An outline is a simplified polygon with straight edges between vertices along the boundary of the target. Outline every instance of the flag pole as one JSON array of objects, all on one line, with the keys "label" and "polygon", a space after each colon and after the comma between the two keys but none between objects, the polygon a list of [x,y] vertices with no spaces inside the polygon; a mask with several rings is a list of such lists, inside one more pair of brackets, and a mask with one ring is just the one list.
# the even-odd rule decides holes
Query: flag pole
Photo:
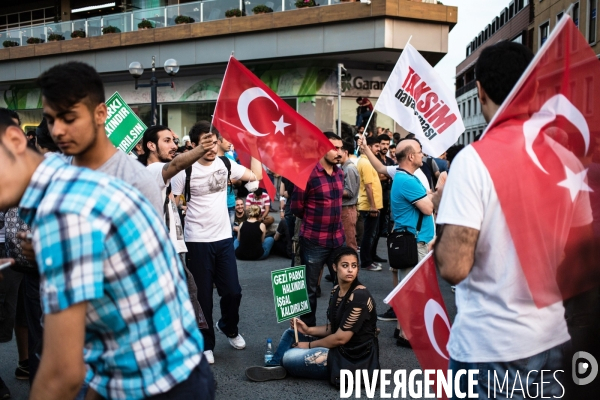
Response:
[{"label": "flag pole", "polygon": [[296,321],[297,323],[297,318],[294,318],[294,323],[295,339],[297,344],[298,342],[298,336],[297,325]]},{"label": "flag pole", "polygon": [[[373,107],[373,111],[369,117],[365,126],[365,130],[363,132],[363,140],[366,140],[366,135],[367,129],[372,118],[373,114],[375,111],[376,105],[379,99],[379,97]],[[405,48],[409,45],[412,38],[412,35],[410,35],[408,39],[406,45],[405,43]],[[396,63],[397,64],[398,60]]]},{"label": "flag pole", "polygon": [[221,86],[219,89],[219,91],[216,102],[215,107],[215,111],[212,116],[209,129],[209,133],[210,131],[211,133],[213,128],[214,114],[216,114],[216,110],[222,89],[224,80],[227,74],[227,70],[228,70],[231,59],[234,55],[234,51],[232,51],[224,74]]}]

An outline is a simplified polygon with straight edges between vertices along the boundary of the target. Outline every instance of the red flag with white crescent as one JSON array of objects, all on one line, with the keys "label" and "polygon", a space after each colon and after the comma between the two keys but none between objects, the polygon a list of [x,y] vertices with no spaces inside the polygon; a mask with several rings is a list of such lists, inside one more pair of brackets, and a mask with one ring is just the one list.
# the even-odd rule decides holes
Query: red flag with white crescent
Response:
[{"label": "red flag with white crescent", "polygon": [[544,307],[583,292],[600,284],[597,252],[600,235],[600,146],[600,62],[569,16],[564,15],[489,125],[481,140],[472,144],[489,172],[499,199],[523,272],[535,303],[539,307]]},{"label": "red flag with white crescent", "polygon": [[214,113],[213,124],[227,140],[233,144],[238,152],[246,153],[259,160],[272,171],[287,178],[297,186],[304,189],[311,173],[317,162],[332,148],[332,144],[320,130],[297,112],[235,58],[231,57],[229,61]]},{"label": "red flag with white crescent", "polygon": [[402,329],[410,343],[422,368],[440,370],[447,372],[449,363],[449,354],[446,348],[450,333],[450,322],[437,279],[436,266],[431,251],[411,272],[384,300],[385,304],[390,304],[394,310]]}]

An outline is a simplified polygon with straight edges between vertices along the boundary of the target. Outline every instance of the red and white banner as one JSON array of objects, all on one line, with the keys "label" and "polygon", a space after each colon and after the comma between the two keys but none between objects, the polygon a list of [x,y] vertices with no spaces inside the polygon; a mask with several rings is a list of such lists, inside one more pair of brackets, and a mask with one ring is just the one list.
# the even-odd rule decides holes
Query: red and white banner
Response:
[{"label": "red and white banner", "polygon": [[409,341],[422,368],[448,371],[449,355],[446,348],[450,333],[450,324],[448,316],[438,283],[435,264],[431,251],[390,294],[384,299],[385,303],[391,305],[406,336]]},{"label": "red and white banner", "polygon": [[455,97],[454,92],[446,86],[438,74],[413,46],[407,44],[392,72],[375,106],[375,110],[384,113],[392,118],[401,126],[408,131],[415,134],[422,144],[423,151],[430,156],[437,157],[443,153],[456,142],[465,129]]},{"label": "red and white banner", "polygon": [[297,186],[304,189],[311,173],[316,164],[333,146],[323,133],[315,126],[299,114],[235,58],[231,57],[229,61],[214,113],[213,124],[225,138],[231,142],[238,153],[245,153],[259,160],[272,171],[287,178]]},{"label": "red and white banner", "polygon": [[600,179],[600,114],[597,109],[600,102],[600,62],[569,16],[564,15],[491,122],[480,140],[474,143],[474,147],[491,175],[525,278],[537,307],[544,307],[600,285],[600,266],[598,262]]}]

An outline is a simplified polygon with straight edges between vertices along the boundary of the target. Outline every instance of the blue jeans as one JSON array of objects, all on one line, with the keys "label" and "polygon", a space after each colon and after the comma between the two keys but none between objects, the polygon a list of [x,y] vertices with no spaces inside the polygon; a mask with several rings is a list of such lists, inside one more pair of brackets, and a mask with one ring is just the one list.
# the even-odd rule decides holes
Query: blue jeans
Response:
[{"label": "blue jeans", "polygon": [[233,230],[233,228],[235,219],[235,207],[228,207],[228,213],[230,221],[231,226]]},{"label": "blue jeans", "polygon": [[359,127],[360,126],[362,125],[363,121],[364,120],[368,120],[372,112],[373,111],[367,111],[360,114],[357,117],[355,126]]},{"label": "blue jeans", "polygon": [[[493,362],[481,363],[459,362],[450,358],[449,369],[453,371],[453,377],[458,370],[479,369],[477,385],[473,387],[480,398],[510,399],[541,398],[542,382],[543,380],[543,395],[547,398],[557,398],[563,396],[566,377],[565,372],[559,372],[554,375],[555,370],[564,370],[564,359],[570,348],[570,341],[530,357],[509,362]],[[461,376],[459,388],[463,394],[468,394],[468,387],[467,374]],[[456,388],[451,399],[458,399]],[[519,372],[519,382],[514,381]],[[544,370],[545,377],[539,372]],[[523,391],[519,390],[522,385]]]},{"label": "blue jeans", "polygon": [[[262,260],[266,259],[269,255],[274,244],[274,238],[272,237],[265,237],[265,238],[262,244],[263,250],[263,255],[257,260]],[[236,250],[239,246],[239,242],[237,238],[234,241],[234,250]]]},{"label": "blue jeans", "polygon": [[[300,349],[291,347],[295,340],[294,329],[287,329],[283,334],[273,358],[266,366],[271,366],[282,365],[290,375],[303,378],[320,379],[328,379],[329,376],[327,368],[327,357],[329,349],[320,347],[309,349]],[[301,342],[310,342],[320,339],[318,338],[298,333],[298,340]]]},{"label": "blue jeans", "polygon": [[321,246],[313,243],[302,237],[299,238],[300,248],[300,256],[302,264],[306,266],[306,279],[309,302],[311,309],[310,313],[303,315],[299,318],[309,326],[316,326],[316,313],[317,305],[316,288],[320,285],[319,278],[324,265],[326,264],[335,283],[336,281],[336,276],[332,269],[333,256],[337,248],[330,248]]}]

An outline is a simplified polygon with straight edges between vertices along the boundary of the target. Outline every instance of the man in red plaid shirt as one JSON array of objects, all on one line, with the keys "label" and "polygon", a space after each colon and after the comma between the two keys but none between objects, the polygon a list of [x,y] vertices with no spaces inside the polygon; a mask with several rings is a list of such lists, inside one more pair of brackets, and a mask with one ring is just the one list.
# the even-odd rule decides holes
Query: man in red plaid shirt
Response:
[{"label": "man in red plaid shirt", "polygon": [[334,133],[328,132],[325,134],[335,148],[326,153],[312,171],[305,190],[296,188],[292,194],[291,210],[294,215],[302,220],[299,237],[301,263],[306,266],[306,277],[309,301],[312,311],[300,318],[309,326],[316,326],[317,288],[320,284],[321,271],[326,263],[333,278],[335,275],[332,269],[332,257],[336,249],[342,246],[345,240],[341,217],[342,209],[342,199],[344,184],[343,170],[337,166],[342,156],[342,139]]}]

